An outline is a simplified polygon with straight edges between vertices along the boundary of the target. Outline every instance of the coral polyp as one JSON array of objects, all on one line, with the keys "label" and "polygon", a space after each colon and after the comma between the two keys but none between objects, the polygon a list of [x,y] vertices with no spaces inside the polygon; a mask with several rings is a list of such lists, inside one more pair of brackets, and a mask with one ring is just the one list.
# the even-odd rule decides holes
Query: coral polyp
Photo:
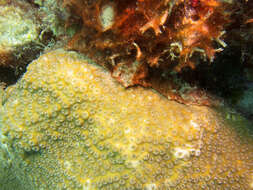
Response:
[{"label": "coral polyp", "polygon": [[89,55],[108,68],[112,71],[112,75],[120,81],[125,87],[137,84],[145,85],[144,80],[147,76],[150,68],[159,67],[178,71],[187,66],[194,68],[197,63],[194,57],[201,57],[207,60],[211,61],[215,58],[215,53],[221,51],[226,45],[222,38],[225,33],[225,27],[229,22],[230,10],[230,4],[224,1],[212,0],[207,1],[203,0],[173,0],[121,0],[105,1],[97,0],[92,2],[87,0],[81,1],[79,0],[63,1],[65,7],[68,7],[73,17],[79,16],[82,24],[82,28],[73,38],[69,44],[69,48],[76,49]]}]

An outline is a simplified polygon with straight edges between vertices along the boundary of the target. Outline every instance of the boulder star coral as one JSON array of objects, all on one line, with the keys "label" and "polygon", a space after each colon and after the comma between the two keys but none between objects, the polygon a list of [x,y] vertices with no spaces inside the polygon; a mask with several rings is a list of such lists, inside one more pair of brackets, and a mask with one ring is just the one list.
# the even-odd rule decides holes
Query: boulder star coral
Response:
[{"label": "boulder star coral", "polygon": [[251,139],[245,136],[242,140],[236,132],[224,125],[214,111],[206,107],[190,106],[183,105],[166,99],[153,91],[141,87],[126,89],[112,79],[108,73],[85,58],[73,52],[67,52],[63,50],[56,50],[43,55],[37,60],[30,64],[23,78],[15,85],[7,88],[4,93],[0,107],[0,125],[1,143],[7,152],[17,175],[27,189],[93,189],[200,189],[251,189],[250,185],[253,181],[252,177],[253,144]]}]

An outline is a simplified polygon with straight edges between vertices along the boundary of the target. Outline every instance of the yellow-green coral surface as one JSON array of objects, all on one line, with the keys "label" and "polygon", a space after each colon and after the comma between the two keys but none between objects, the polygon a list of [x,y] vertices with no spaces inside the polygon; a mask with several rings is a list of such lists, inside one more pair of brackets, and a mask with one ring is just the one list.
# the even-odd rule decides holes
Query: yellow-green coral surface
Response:
[{"label": "yellow-green coral surface", "polygon": [[[219,118],[215,112],[206,107],[186,106],[166,99],[153,91],[142,88],[125,89],[115,82],[106,71],[73,52],[67,52],[63,50],[56,50],[43,55],[37,60],[30,64],[27,71],[21,80],[15,85],[6,89],[2,99],[2,112],[0,116],[0,128],[2,144],[23,187],[35,190],[64,190],[141,189],[151,190],[166,189],[198,190],[203,189],[221,189],[250,190],[253,185],[252,165],[253,155],[253,144],[251,138],[225,125]],[[234,119],[239,121],[240,117]]]}]

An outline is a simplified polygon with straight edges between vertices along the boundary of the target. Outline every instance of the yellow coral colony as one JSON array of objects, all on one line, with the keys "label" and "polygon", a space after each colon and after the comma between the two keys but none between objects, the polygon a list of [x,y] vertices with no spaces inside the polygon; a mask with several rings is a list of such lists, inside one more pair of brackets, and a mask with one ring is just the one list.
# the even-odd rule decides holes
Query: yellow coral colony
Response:
[{"label": "yellow coral colony", "polygon": [[30,189],[70,190],[123,189],[145,189],[149,190],[168,189],[196,190],[205,189],[224,189],[248,190],[252,188],[253,154],[253,146],[252,139],[244,137],[223,124],[214,112],[207,107],[187,106],[168,100],[154,92],[140,87],[133,89],[125,89],[115,82],[106,71],[73,52],[67,52],[63,50],[58,50],[47,53],[29,65],[27,72],[19,82],[6,90],[2,100],[2,112],[0,122],[0,130],[2,134],[2,142],[7,147],[15,170],[24,185]]}]

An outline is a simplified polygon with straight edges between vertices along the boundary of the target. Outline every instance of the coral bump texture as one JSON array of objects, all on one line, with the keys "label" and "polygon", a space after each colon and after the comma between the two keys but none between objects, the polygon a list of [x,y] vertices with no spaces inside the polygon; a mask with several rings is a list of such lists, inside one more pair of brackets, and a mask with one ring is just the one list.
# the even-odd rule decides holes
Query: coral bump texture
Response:
[{"label": "coral bump texture", "polygon": [[[17,84],[6,89],[3,93],[0,108],[0,129],[1,149],[5,150],[5,154],[24,188],[36,190],[43,189],[68,190],[123,189],[184,189],[238,189],[247,190],[252,189],[253,183],[252,166],[253,154],[253,147],[252,138],[239,134],[224,123],[216,113],[207,107],[189,106],[170,101],[153,91],[141,87],[126,89],[119,84],[105,71],[90,60],[75,53],[62,50],[56,50],[43,55],[28,66],[27,72]],[[240,118],[233,117],[240,124]]]}]

